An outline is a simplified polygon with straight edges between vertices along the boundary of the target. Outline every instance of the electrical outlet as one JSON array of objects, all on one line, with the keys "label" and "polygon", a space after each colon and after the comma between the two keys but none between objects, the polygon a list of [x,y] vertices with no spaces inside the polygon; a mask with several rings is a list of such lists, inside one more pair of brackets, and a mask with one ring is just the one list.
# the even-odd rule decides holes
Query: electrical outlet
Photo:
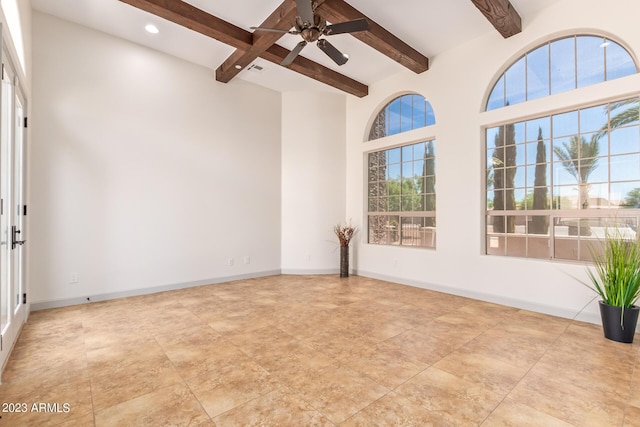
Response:
[{"label": "electrical outlet", "polygon": [[250,256],[245,256],[244,259],[244,264],[246,265],[250,264]]},{"label": "electrical outlet", "polygon": [[230,267],[234,266],[234,260],[233,258],[229,258],[227,261],[227,265]]},{"label": "electrical outlet", "polygon": [[77,272],[71,272],[70,275],[70,279],[69,283],[74,284],[79,283],[79,276]]}]

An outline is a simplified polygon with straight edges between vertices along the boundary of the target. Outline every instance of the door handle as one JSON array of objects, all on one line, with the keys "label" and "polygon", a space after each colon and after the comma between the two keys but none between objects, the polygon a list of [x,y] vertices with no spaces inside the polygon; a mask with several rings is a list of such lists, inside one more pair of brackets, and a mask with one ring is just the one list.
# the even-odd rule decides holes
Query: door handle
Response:
[{"label": "door handle", "polygon": [[18,245],[22,245],[27,241],[25,240],[17,240],[18,234],[20,234],[20,230],[19,229],[18,231],[16,226],[12,226],[12,244],[11,248],[14,249]]}]

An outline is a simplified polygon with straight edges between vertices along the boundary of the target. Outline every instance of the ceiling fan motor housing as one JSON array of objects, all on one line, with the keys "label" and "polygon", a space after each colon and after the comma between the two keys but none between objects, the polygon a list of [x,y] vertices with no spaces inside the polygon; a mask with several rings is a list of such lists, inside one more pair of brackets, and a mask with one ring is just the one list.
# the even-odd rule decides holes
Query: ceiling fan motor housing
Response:
[{"label": "ceiling fan motor housing", "polygon": [[296,23],[296,29],[304,40],[310,43],[318,40],[320,36],[322,36],[326,27],[326,20],[316,15],[314,18],[314,24],[309,26],[306,22],[302,22],[301,18],[297,16]]}]

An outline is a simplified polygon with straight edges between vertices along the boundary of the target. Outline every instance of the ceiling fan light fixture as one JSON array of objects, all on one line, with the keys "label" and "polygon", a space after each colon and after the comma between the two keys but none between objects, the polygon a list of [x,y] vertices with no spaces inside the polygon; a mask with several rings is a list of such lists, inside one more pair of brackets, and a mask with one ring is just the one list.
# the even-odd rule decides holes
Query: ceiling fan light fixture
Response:
[{"label": "ceiling fan light fixture", "polygon": [[157,34],[159,33],[159,29],[153,24],[148,24],[145,26],[145,30],[150,33],[153,34]]}]

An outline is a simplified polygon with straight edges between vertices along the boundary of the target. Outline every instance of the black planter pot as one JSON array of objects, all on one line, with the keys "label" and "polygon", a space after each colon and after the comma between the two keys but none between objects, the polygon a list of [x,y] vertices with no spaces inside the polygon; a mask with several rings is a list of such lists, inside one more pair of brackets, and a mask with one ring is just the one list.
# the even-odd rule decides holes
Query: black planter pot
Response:
[{"label": "black planter pot", "polygon": [[340,249],[340,278],[344,278],[349,277],[349,247],[347,246],[341,246]]},{"label": "black planter pot", "polygon": [[636,306],[624,309],[624,314],[621,325],[622,308],[606,304],[601,300],[599,304],[604,333],[605,338],[615,341],[625,343],[632,343],[633,341],[639,314],[640,308]]}]

